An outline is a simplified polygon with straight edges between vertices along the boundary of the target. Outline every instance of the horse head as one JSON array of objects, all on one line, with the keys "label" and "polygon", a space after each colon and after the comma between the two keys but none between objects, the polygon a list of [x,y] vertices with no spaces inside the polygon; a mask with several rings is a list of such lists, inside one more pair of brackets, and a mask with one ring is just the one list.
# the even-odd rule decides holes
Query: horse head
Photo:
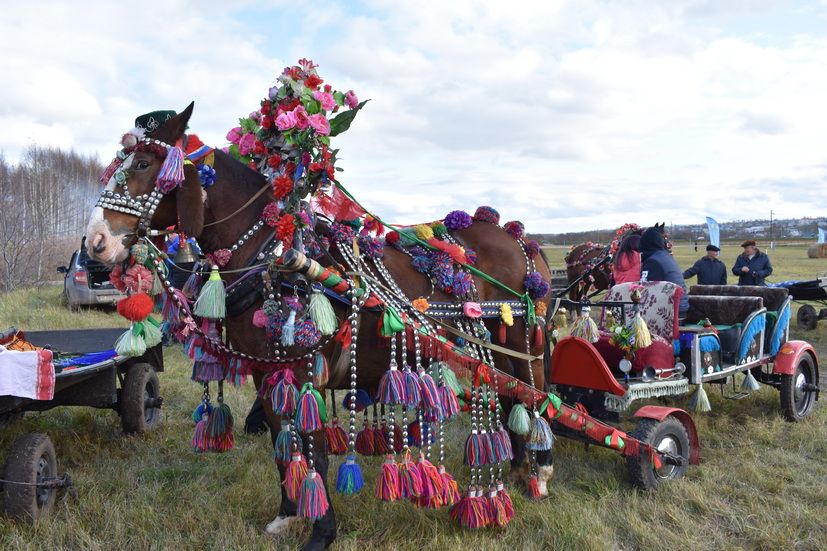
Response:
[{"label": "horse head", "polygon": [[[128,256],[130,247],[151,228],[157,229],[175,225],[188,236],[198,237],[203,228],[203,193],[197,169],[193,164],[183,162],[181,151],[186,140],[185,131],[194,107],[194,103],[150,132],[135,128],[123,136],[122,141],[123,148],[104,173],[102,179],[105,187],[91,215],[86,232],[86,242],[91,257],[108,265],[124,261]],[[172,185],[158,177],[162,171],[180,170],[180,163],[183,163],[183,180]],[[177,154],[177,159],[169,156]]]}]

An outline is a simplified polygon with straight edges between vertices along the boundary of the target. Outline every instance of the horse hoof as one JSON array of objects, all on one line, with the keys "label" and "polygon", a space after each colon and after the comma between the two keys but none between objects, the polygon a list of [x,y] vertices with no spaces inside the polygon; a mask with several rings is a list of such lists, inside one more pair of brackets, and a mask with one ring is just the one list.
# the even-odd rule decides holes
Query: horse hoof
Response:
[{"label": "horse hoof", "polygon": [[296,516],[277,516],[272,522],[268,523],[265,529],[265,534],[272,536],[278,536],[284,534],[289,528],[293,522],[300,519]]},{"label": "horse hoof", "polygon": [[546,497],[549,495],[548,488],[548,484],[551,480],[553,476],[554,470],[553,464],[548,466],[538,466],[538,479],[540,495],[542,497]]}]

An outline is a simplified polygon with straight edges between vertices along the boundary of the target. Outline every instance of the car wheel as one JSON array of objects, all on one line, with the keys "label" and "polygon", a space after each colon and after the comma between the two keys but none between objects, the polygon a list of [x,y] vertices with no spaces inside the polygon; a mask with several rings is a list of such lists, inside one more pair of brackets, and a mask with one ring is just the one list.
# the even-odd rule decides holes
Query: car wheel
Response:
[{"label": "car wheel", "polygon": [[805,353],[800,359],[793,375],[782,375],[780,393],[781,407],[786,420],[793,422],[801,421],[811,412],[815,404],[815,398],[816,394],[812,389],[817,385],[815,365],[810,355]]},{"label": "car wheel", "polygon": [[627,457],[627,467],[634,485],[647,490],[652,490],[658,487],[662,482],[683,477],[689,464],[690,450],[691,445],[687,431],[683,424],[676,418],[670,415],[661,421],[645,418],[640,420],[639,425],[628,435],[638,440],[649,444],[660,451],[683,458],[682,465],[673,465],[663,461],[661,466],[657,468],[653,465],[652,459],[641,450],[639,454]]}]

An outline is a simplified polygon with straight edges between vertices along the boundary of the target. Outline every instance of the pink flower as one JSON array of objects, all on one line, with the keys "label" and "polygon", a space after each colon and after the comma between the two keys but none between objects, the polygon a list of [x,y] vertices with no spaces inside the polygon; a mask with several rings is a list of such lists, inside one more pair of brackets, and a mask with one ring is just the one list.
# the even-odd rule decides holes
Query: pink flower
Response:
[{"label": "pink flower", "polygon": [[230,143],[237,144],[242,136],[242,130],[240,127],[236,127],[227,132],[226,138]]},{"label": "pink flower", "polygon": [[321,135],[328,135],[330,132],[330,126],[328,121],[323,114],[317,114],[310,116],[308,121],[310,125],[314,128],[317,133]]},{"label": "pink flower", "polygon": [[240,155],[245,156],[251,153],[255,145],[256,139],[255,135],[252,133],[244,134],[238,142],[238,147]]},{"label": "pink flower", "polygon": [[358,97],[356,95],[353,90],[349,90],[346,94],[344,99],[345,103],[348,107],[352,109],[357,107],[359,103]]},{"label": "pink flower", "polygon": [[321,105],[323,110],[328,111],[332,110],[336,105],[336,103],[332,95],[332,94],[320,91],[316,91],[311,95],[315,100],[319,101]]},{"label": "pink flower", "polygon": [[297,122],[297,118],[293,111],[289,112],[283,112],[278,115],[275,120],[276,126],[278,130],[283,131],[291,129],[296,126]]},{"label": "pink flower", "polygon": [[308,127],[309,123],[308,115],[304,107],[300,105],[291,112],[296,118],[296,123],[295,127],[299,130],[303,130]]}]

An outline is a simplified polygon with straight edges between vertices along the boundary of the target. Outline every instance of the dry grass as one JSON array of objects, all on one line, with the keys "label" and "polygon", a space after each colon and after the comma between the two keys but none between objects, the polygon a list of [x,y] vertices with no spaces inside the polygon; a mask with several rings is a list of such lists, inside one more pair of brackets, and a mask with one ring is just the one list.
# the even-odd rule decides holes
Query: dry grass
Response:
[{"label": "dry grass", "polygon": [[[400,549],[827,549],[827,409],[820,407],[804,423],[790,424],[781,420],[777,392],[766,387],[748,399],[732,402],[710,392],[713,412],[695,417],[702,443],[702,464],[689,470],[687,478],[646,494],[630,487],[623,460],[614,453],[561,439],[555,444],[556,476],[551,485],[552,498],[540,503],[527,502],[513,490],[517,516],[507,530],[471,532],[458,529],[443,511],[420,511],[407,503],[383,504],[371,497],[378,461],[362,461],[368,484],[362,494],[353,498],[333,497],[340,523],[336,550]],[[55,442],[60,470],[72,473],[79,497],[59,502],[52,516],[34,527],[0,520],[0,546],[5,549],[294,549],[309,532],[301,529],[278,541],[263,536],[262,529],[278,508],[277,474],[270,458],[269,438],[236,434],[236,449],[225,455],[195,455],[188,447],[192,427],[188,417],[200,394],[188,379],[190,367],[178,348],[166,350],[167,371],[160,376],[166,417],[158,430],[141,438],[123,437],[115,412],[62,408],[42,414],[28,414],[23,421],[0,432],[0,456],[17,434],[31,430],[47,432]],[[26,330],[120,325],[116,314],[96,311],[69,314],[60,307],[57,287],[0,295],[0,327],[15,325]],[[823,268],[806,258],[806,248],[771,251],[779,278],[810,278]],[[240,425],[253,396],[251,387],[230,391],[228,399]],[[824,323],[815,332],[793,336],[814,341],[822,358],[827,348]],[[466,475],[457,448],[452,449],[449,465],[462,481]],[[695,257],[694,251],[675,250],[681,266]],[[462,426],[451,429],[455,441],[464,438]],[[330,469],[335,472],[340,460],[335,458]]]}]

